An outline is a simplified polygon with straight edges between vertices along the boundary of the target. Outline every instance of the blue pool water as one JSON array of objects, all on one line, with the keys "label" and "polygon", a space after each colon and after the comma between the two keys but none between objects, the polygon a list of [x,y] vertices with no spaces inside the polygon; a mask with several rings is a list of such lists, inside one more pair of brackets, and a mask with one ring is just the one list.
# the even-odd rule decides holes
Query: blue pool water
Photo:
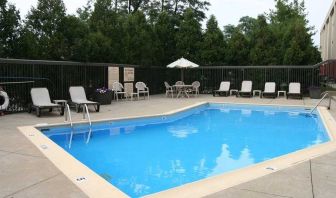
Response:
[{"label": "blue pool water", "polygon": [[175,115],[120,121],[106,122],[95,124],[90,135],[87,125],[80,125],[75,127],[74,134],[71,139],[71,129],[67,127],[60,127],[45,129],[41,129],[48,137],[77,159],[127,194],[132,197],[138,197],[157,192],[244,167],[315,145],[329,140],[327,133],[318,115],[311,116],[302,108],[216,104],[207,104]]}]

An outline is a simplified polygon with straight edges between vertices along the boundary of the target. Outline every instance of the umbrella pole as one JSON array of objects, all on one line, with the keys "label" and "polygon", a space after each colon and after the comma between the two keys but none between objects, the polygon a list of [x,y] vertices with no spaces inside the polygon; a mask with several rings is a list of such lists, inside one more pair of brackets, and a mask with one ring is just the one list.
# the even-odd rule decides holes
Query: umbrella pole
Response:
[{"label": "umbrella pole", "polygon": [[184,82],[184,77],[183,73],[185,72],[183,72],[184,70],[182,67],[181,72],[181,81]]}]

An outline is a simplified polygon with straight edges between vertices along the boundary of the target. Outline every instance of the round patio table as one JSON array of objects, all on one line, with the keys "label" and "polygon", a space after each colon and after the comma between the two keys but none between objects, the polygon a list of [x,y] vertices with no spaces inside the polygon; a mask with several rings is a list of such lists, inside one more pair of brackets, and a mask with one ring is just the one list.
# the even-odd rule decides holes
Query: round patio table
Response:
[{"label": "round patio table", "polygon": [[176,90],[178,94],[177,93],[177,98],[178,98],[183,95],[187,97],[188,99],[189,97],[188,90],[189,90],[194,86],[190,85],[173,85],[173,86]]}]

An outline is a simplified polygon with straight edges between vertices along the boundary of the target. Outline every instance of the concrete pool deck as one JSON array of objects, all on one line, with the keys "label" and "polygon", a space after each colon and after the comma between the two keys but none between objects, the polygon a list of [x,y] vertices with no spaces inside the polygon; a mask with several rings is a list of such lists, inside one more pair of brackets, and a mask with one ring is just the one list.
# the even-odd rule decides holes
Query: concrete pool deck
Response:
[{"label": "concrete pool deck", "polygon": [[[0,117],[1,130],[0,135],[0,197],[86,197],[86,195],[82,192],[69,180],[32,144],[17,130],[17,126],[32,125],[43,123],[62,123],[65,118],[49,113],[43,114],[41,118],[37,118],[34,114],[22,113]],[[336,152],[334,152],[298,165],[260,178],[222,191],[214,194],[208,197],[333,197],[336,193]],[[162,95],[151,96],[151,100],[129,101],[113,102],[112,105],[102,106],[100,113],[91,113],[91,120],[132,116],[139,116],[163,113],[177,109],[200,102],[205,101],[260,104],[295,105],[305,105],[309,106],[317,102],[306,98],[303,100],[287,100],[283,98],[275,99],[246,98],[226,97],[214,97],[207,95],[202,95],[197,98],[183,99],[176,99],[166,98]],[[74,121],[80,121],[83,114],[77,114],[72,112]],[[333,106],[330,112],[336,119],[336,106]]]}]

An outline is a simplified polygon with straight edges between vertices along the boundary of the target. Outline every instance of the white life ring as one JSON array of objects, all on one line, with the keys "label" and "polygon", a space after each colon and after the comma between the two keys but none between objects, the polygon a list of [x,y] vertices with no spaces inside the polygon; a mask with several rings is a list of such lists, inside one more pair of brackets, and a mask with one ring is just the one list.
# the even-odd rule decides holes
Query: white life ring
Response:
[{"label": "white life ring", "polygon": [[2,104],[0,104],[0,110],[6,110],[9,104],[9,98],[6,92],[2,91],[0,91],[0,97],[3,97],[4,99],[4,103]]}]

